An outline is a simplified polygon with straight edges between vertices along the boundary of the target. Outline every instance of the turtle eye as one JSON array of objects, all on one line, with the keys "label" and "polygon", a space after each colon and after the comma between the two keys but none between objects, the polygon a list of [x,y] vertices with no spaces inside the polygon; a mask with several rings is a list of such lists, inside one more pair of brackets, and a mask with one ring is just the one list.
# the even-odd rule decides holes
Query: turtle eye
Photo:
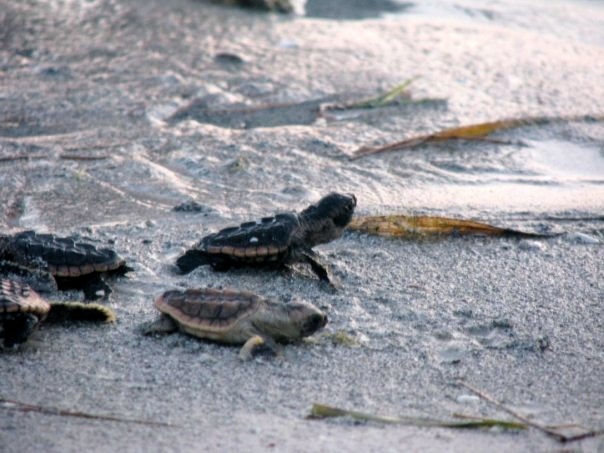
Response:
[{"label": "turtle eye", "polygon": [[304,332],[308,334],[313,333],[320,328],[324,326],[327,322],[327,316],[321,314],[315,313],[310,316],[305,322],[303,328]]}]

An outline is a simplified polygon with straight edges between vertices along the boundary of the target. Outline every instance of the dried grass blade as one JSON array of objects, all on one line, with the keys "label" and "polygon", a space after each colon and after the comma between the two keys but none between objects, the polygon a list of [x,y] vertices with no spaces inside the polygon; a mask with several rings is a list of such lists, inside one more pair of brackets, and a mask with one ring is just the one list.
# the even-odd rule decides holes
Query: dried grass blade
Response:
[{"label": "dried grass blade", "polygon": [[551,237],[553,236],[526,232],[505,228],[496,227],[488,224],[475,221],[434,216],[387,215],[389,216],[366,216],[353,218],[348,228],[355,231],[359,231],[364,233],[390,237],[409,238],[420,236],[451,235],[483,235],[503,237]]},{"label": "dried grass blade", "polygon": [[521,430],[526,428],[526,424],[503,420],[478,418],[466,421],[445,421],[419,417],[398,417],[382,416],[356,411],[348,410],[321,404],[313,404],[310,412],[307,418],[312,419],[321,419],[343,417],[350,417],[355,420],[362,421],[423,427],[437,427],[457,429],[471,429],[490,428],[497,426],[507,429]]},{"label": "dried grass blade", "polygon": [[416,76],[415,78],[411,78],[396,86],[384,93],[375,97],[360,101],[347,104],[344,105],[345,108],[351,109],[378,108],[385,107],[398,101],[402,98],[410,98],[407,89],[412,82],[418,78]]}]

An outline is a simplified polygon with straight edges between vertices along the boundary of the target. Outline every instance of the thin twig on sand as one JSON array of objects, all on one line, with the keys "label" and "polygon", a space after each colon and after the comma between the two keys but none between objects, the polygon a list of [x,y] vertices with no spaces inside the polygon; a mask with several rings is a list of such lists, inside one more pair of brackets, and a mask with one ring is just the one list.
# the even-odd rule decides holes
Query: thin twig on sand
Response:
[{"label": "thin twig on sand", "polygon": [[39,155],[34,155],[34,156],[26,154],[17,154],[19,155],[0,156],[0,162],[5,162],[22,161],[27,160],[42,159],[46,157],[47,156]]},{"label": "thin twig on sand", "polygon": [[23,412],[34,412],[49,415],[73,417],[84,418],[88,419],[109,421],[138,424],[152,426],[174,427],[174,425],[167,423],[143,420],[123,418],[105,415],[92,414],[83,412],[65,410],[56,408],[30,404],[0,397],[0,408],[1,408]]},{"label": "thin twig on sand", "polygon": [[539,430],[562,443],[577,441],[604,434],[604,431],[600,430],[591,430],[575,435],[567,435],[562,433],[551,427],[546,426],[531,420],[527,417],[515,411],[502,403],[483,391],[463,381],[458,381],[459,385],[468,389],[482,399],[490,403],[529,426]]},{"label": "thin twig on sand", "polygon": [[93,155],[71,154],[61,154],[60,153],[59,158],[65,160],[70,160],[89,161],[104,160],[109,158],[109,156],[105,155]]}]

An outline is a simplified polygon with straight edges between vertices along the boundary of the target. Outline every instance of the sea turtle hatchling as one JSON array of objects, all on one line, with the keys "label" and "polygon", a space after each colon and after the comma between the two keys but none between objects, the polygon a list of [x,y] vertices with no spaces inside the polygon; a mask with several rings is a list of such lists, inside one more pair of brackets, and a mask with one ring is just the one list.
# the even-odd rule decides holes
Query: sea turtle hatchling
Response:
[{"label": "sea turtle hatchling", "polygon": [[29,286],[18,281],[2,278],[0,282],[0,336],[3,340],[4,346],[9,347],[25,342],[35,327],[45,319],[56,321],[61,319],[74,320],[84,320],[104,322],[113,322],[116,318],[110,309],[98,304],[86,304],[75,302],[50,303],[45,300]]},{"label": "sea turtle hatchling", "polygon": [[[53,234],[40,234],[33,231],[26,231],[11,235],[0,235],[0,260],[3,260],[0,266],[0,275],[15,272],[6,272],[2,269],[21,267],[29,268],[38,272],[42,270],[48,272],[56,282],[59,289],[82,288],[87,299],[91,300],[99,298],[101,293],[107,295],[112,291],[102,278],[103,274],[112,274],[123,275],[131,269],[125,265],[125,261],[109,248],[98,248],[91,244],[75,237],[59,237]],[[33,286],[37,290],[43,289]]]},{"label": "sea turtle hatchling", "polygon": [[242,360],[248,360],[258,346],[265,345],[278,355],[279,351],[278,342],[285,343],[295,341],[312,334],[327,324],[327,316],[311,304],[299,302],[285,304],[266,299],[247,291],[221,290],[210,288],[203,289],[169,290],[155,300],[155,306],[162,314],[159,320],[143,328],[144,334],[170,333],[178,330],[200,338],[231,344],[244,344],[239,354]]},{"label": "sea turtle hatchling", "polygon": [[283,213],[263,218],[258,222],[246,222],[237,227],[230,227],[204,237],[194,247],[178,258],[176,263],[181,272],[188,273],[200,265],[209,264],[216,270],[226,270],[234,266],[256,265],[277,267],[297,262],[305,262],[311,265],[312,269],[320,279],[331,282],[330,274],[326,266],[312,249],[316,245],[329,242],[340,237],[351,219],[356,205],[356,197],[352,194],[331,193],[299,213]]}]

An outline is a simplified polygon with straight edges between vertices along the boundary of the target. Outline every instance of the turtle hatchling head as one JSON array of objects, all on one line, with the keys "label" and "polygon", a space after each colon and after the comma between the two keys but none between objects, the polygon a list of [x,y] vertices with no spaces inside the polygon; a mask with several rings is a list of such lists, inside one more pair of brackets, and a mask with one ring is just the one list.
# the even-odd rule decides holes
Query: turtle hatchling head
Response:
[{"label": "turtle hatchling head", "polygon": [[267,333],[277,341],[284,342],[288,342],[298,340],[304,337],[311,335],[326,325],[327,321],[327,316],[315,306],[311,304],[303,302],[293,302],[285,304],[271,304],[263,315],[263,319],[255,322],[254,324],[263,331]]},{"label": "turtle hatchling head", "polygon": [[311,247],[318,244],[329,242],[339,237],[352,218],[357,201],[353,194],[342,194],[333,192],[324,197],[316,204],[310,206],[300,213],[300,217],[307,229],[305,237],[307,245]]}]

